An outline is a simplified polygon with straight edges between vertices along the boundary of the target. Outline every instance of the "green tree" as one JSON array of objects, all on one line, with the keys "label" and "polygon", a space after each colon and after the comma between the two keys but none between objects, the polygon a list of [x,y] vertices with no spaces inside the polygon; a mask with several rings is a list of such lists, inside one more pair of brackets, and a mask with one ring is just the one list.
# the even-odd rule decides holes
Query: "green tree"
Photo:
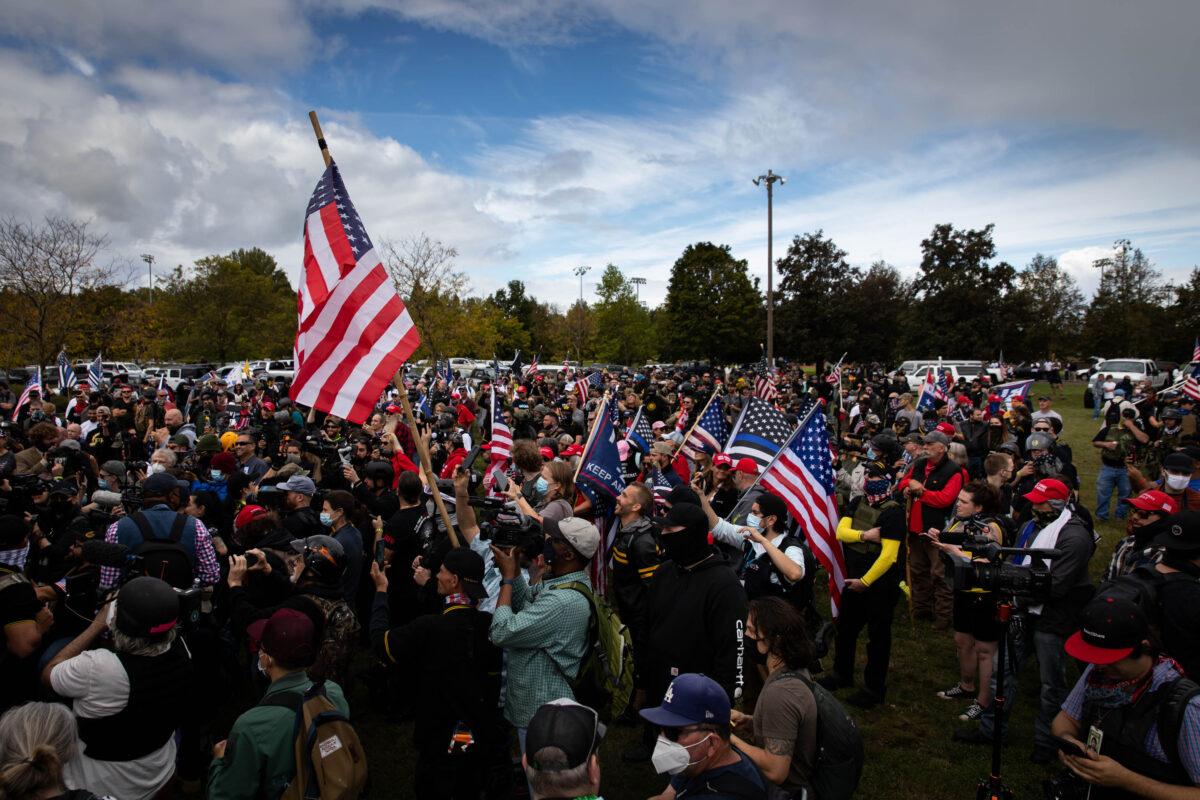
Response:
[{"label": "green tree", "polygon": [[593,351],[598,360],[631,365],[643,363],[653,355],[652,328],[649,311],[638,302],[633,286],[616,265],[608,264],[596,287],[598,300],[593,309],[594,320]]},{"label": "green tree", "polygon": [[981,358],[994,355],[1006,345],[1005,339],[1013,321],[1013,309],[1010,296],[1014,287],[1015,269],[1006,262],[990,264],[996,253],[992,237],[994,225],[990,224],[979,230],[957,230],[950,224],[939,224],[921,244],[923,255],[915,285],[920,297],[916,315],[906,334],[907,346],[915,352],[927,350],[936,343],[939,356]]},{"label": "green tree", "polygon": [[1022,336],[1018,348],[1007,351],[1013,358],[1028,359],[1041,359],[1053,354],[1064,356],[1075,352],[1079,344],[1086,303],[1074,279],[1059,266],[1056,259],[1039,254],[1034,256],[1029,263],[1017,276],[1013,301],[1019,316]]},{"label": "green tree", "polygon": [[895,268],[883,261],[877,261],[864,273],[859,273],[840,292],[841,316],[837,323],[842,338],[827,345],[828,349],[817,355],[833,359],[848,351],[848,358],[858,362],[876,361],[887,364],[895,363],[900,354],[900,335],[906,323],[906,314],[913,300],[914,289],[912,283],[903,279]]},{"label": "green tree", "polygon": [[1161,284],[1159,272],[1139,248],[1133,248],[1129,240],[1117,240],[1112,256],[1096,260],[1092,265],[1101,271],[1100,285],[1086,314],[1084,325],[1084,340],[1098,352],[1114,357],[1122,355],[1161,355],[1164,349],[1162,321],[1166,318],[1164,304],[1169,290]]},{"label": "green tree", "polygon": [[1185,363],[1191,360],[1196,337],[1200,335],[1200,268],[1193,268],[1188,281],[1178,286],[1172,287],[1173,301],[1168,310],[1173,332],[1167,354],[1181,363]]},{"label": "green tree", "polygon": [[[861,271],[847,264],[846,252],[837,247],[833,240],[823,236],[823,230],[795,237],[786,254],[775,262],[780,276],[776,298],[776,354],[804,359],[835,358],[844,350],[854,323],[851,317],[862,312],[861,308],[849,309],[847,302],[849,292],[863,277]],[[863,358],[855,349],[854,358]]]},{"label": "green tree", "polygon": [[661,355],[669,359],[712,359],[717,363],[737,363],[757,359],[765,331],[762,325],[763,297],[748,275],[747,261],[732,258],[729,246],[701,242],[688,246],[672,267],[667,292],[658,326]]},{"label": "green tree", "polygon": [[189,277],[180,266],[173,271],[154,301],[168,306],[164,311],[169,324],[162,325],[163,351],[168,357],[188,360],[221,362],[239,358],[278,357],[291,353],[296,329],[296,294],[272,256],[258,248],[238,250],[224,256],[210,256],[197,261],[193,272]]},{"label": "green tree", "polygon": [[502,338],[498,346],[498,353],[503,357],[510,357],[517,349],[528,349],[531,345],[530,335],[535,325],[538,311],[537,299],[526,294],[525,284],[519,280],[511,280],[505,287],[498,290],[489,298],[490,302],[504,314],[506,318],[516,325]]}]

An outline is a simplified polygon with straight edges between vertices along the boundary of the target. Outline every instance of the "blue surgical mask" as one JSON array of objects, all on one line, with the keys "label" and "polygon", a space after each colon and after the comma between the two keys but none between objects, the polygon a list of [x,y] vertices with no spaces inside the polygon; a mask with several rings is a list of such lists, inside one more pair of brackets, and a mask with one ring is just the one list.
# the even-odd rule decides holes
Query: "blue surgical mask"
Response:
[{"label": "blue surgical mask", "polygon": [[107,479],[99,479],[97,484],[99,489],[104,490],[109,490],[109,484]]},{"label": "blue surgical mask", "polygon": [[210,476],[212,480],[217,481],[222,479],[223,475],[222,471],[218,469],[210,470]]},{"label": "blue surgical mask", "polygon": [[327,527],[331,527],[333,522],[332,515],[328,513],[323,512],[319,515],[321,524]]},{"label": "blue surgical mask", "polygon": [[549,485],[547,481],[544,477],[539,476],[537,480],[535,485],[536,491],[540,494],[544,494],[548,491]]},{"label": "blue surgical mask", "polygon": [[877,456],[876,452],[874,451],[873,447],[868,447],[866,451],[866,456],[867,460],[875,460]]},{"label": "blue surgical mask", "polygon": [[746,522],[747,526],[755,530],[760,530],[762,523],[762,516],[750,512],[747,517]]}]

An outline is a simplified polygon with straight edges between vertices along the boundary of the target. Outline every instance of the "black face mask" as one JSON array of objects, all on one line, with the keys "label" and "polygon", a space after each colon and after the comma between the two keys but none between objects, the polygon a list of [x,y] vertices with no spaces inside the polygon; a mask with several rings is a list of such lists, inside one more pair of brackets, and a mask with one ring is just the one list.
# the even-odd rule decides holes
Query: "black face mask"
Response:
[{"label": "black face mask", "polygon": [[663,533],[659,539],[667,558],[682,566],[689,566],[701,560],[711,552],[706,535],[685,530],[672,533]]},{"label": "black face mask", "polygon": [[746,648],[746,656],[752,662],[758,664],[765,664],[767,660],[768,654],[761,652],[757,646],[757,640],[745,638]]}]

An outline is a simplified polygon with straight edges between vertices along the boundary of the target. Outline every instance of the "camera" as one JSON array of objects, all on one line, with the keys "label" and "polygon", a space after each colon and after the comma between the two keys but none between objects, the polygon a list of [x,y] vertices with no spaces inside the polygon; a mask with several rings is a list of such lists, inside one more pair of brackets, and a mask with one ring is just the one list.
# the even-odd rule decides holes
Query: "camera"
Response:
[{"label": "camera", "polygon": [[504,510],[494,515],[493,519],[480,523],[481,536],[494,546],[504,548],[515,548],[528,558],[532,558],[543,551],[543,535],[541,526],[536,520],[521,513],[509,504]]},{"label": "camera", "polygon": [[985,542],[965,542],[959,546],[971,554],[972,560],[966,561],[943,554],[947,566],[946,579],[954,591],[977,589],[1043,602],[1049,598],[1051,589],[1051,576],[1049,567],[1042,563],[1019,566],[1004,560],[1009,555],[1026,555],[1032,558],[1051,559],[1061,555],[1059,551],[1021,548],[1004,548],[989,539]]}]

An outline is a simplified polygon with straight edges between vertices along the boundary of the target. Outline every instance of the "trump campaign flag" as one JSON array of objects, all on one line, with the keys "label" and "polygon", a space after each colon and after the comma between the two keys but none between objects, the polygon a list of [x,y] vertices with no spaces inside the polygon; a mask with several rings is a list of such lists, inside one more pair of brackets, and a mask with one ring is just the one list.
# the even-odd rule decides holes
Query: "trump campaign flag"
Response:
[{"label": "trump campaign flag", "polygon": [[349,197],[336,164],[331,161],[316,186],[306,212],[304,231],[304,259],[298,301],[299,327],[295,343],[296,371],[291,392],[296,402],[359,424],[366,421],[385,386],[420,343],[420,338],[407,309],[395,289]]},{"label": "trump campaign flag", "polygon": [[609,398],[604,398],[605,407],[598,410],[592,434],[582,454],[576,484],[589,498],[597,509],[612,504],[625,487],[620,458],[616,443],[616,437],[608,404],[614,402]]},{"label": "trump campaign flag", "polygon": [[1026,401],[1031,387],[1034,382],[1032,379],[1024,380],[996,385],[991,391],[1001,399],[1004,408],[1011,410],[1012,400],[1019,397],[1022,401]]}]

